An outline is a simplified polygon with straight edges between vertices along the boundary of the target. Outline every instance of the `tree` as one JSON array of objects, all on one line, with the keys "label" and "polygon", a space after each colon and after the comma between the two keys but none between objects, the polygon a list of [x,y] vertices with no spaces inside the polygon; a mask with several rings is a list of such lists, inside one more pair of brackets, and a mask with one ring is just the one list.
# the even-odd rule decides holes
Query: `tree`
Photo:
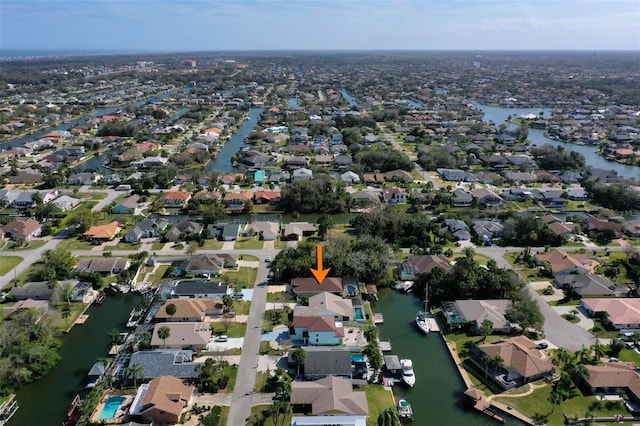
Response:
[{"label": "tree", "polygon": [[329,230],[336,224],[332,216],[327,214],[324,214],[319,217],[318,222],[318,237],[322,240],[326,240],[327,235]]},{"label": "tree", "polygon": [[228,294],[225,294],[223,297],[223,303],[224,307],[227,312],[232,308],[234,302],[232,297]]},{"label": "tree", "polygon": [[171,303],[165,307],[166,314],[167,313],[171,318],[172,319],[175,314],[177,310],[177,308],[175,304]]},{"label": "tree", "polygon": [[483,320],[479,328],[479,332],[483,337],[482,342],[486,341],[487,336],[493,331],[493,323],[490,319],[486,319],[484,320]]},{"label": "tree", "polygon": [[561,368],[567,364],[571,359],[571,354],[566,349],[562,348],[558,348],[556,351],[556,356],[558,360],[559,364]]},{"label": "tree", "polygon": [[396,426],[400,425],[400,421],[396,408],[389,407],[384,409],[379,413],[377,421],[377,426]]},{"label": "tree", "polygon": [[549,401],[550,401],[552,405],[552,409],[551,413],[555,412],[555,405],[560,405],[563,401],[563,397],[556,389],[552,390],[552,391],[549,396]]},{"label": "tree", "polygon": [[278,400],[274,400],[270,409],[271,415],[273,419],[274,426],[283,426],[286,419],[287,414],[291,413],[292,409],[291,408],[291,404],[287,401]]},{"label": "tree", "polygon": [[69,283],[67,283],[62,289],[62,297],[66,300],[68,305],[70,305],[71,301],[71,296],[73,295],[73,291],[74,287]]},{"label": "tree", "polygon": [[170,337],[171,331],[172,330],[168,327],[164,326],[158,329],[157,334],[159,338],[163,340],[163,346],[166,347],[166,339]]},{"label": "tree", "polygon": [[[72,277],[72,271],[76,264],[76,259],[69,250],[61,249],[57,249],[55,250],[45,250],[42,255],[42,260],[43,264],[40,273],[41,277],[47,280],[50,278],[58,280],[64,280]],[[53,276],[45,278],[44,275],[45,272]]]},{"label": "tree", "polygon": [[129,365],[126,369],[127,372],[129,377],[133,379],[134,384],[134,388],[137,388],[137,380],[140,379],[144,378],[144,369],[141,365],[137,364]]},{"label": "tree", "polygon": [[297,347],[292,354],[292,359],[296,362],[297,366],[297,376],[301,375],[300,374],[300,369],[302,365],[304,365],[307,355],[306,351],[301,347]]},{"label": "tree", "polygon": [[65,304],[67,305],[63,305],[61,309],[61,315],[65,320],[67,330],[69,328],[68,319],[69,318],[71,313],[71,309],[69,304]]}]

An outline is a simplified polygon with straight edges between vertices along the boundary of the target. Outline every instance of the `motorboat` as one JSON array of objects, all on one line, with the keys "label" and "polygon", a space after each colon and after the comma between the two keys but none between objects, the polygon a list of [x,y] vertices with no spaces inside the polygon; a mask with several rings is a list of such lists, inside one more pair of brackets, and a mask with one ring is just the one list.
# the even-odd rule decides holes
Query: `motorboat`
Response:
[{"label": "motorboat", "polygon": [[398,403],[397,410],[398,408],[398,414],[401,420],[412,420],[413,418],[413,413],[412,408],[408,401],[405,399],[400,399]]},{"label": "motorboat", "polygon": [[419,311],[416,316],[416,321],[415,319],[416,324],[421,331],[426,334],[428,334],[430,330],[429,328],[429,324],[427,320],[427,315],[424,311]]},{"label": "motorboat", "polygon": [[413,387],[415,383],[415,377],[412,365],[412,361],[409,359],[400,359],[401,371],[402,381],[410,387]]}]

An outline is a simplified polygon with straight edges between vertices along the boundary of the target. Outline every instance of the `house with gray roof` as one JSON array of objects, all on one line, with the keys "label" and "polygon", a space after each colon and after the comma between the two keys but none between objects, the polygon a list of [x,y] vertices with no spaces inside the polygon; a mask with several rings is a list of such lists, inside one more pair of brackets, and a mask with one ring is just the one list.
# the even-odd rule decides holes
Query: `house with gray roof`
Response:
[{"label": "house with gray roof", "polygon": [[279,234],[280,226],[279,222],[265,221],[255,221],[245,227],[247,235],[258,235],[261,240],[266,241],[272,241],[276,240]]},{"label": "house with gray roof", "polygon": [[472,205],[473,197],[467,192],[461,188],[457,188],[452,191],[451,203],[453,207],[468,207]]},{"label": "house with gray roof", "polygon": [[285,225],[283,233],[283,238],[286,240],[300,240],[304,236],[308,236],[313,234],[316,230],[315,225],[307,222],[292,222]]},{"label": "house with gray roof", "polygon": [[175,224],[166,234],[165,237],[167,241],[172,242],[182,239],[186,240],[196,238],[199,236],[203,229],[203,225],[201,223],[195,222],[189,220],[185,220]]},{"label": "house with gray roof", "polygon": [[555,276],[554,283],[558,288],[569,289],[581,297],[618,297],[623,295],[617,294],[615,290],[616,288],[615,284],[607,278],[598,274],[569,274],[565,275],[559,274]]},{"label": "house with gray roof", "polygon": [[202,254],[194,254],[187,259],[182,266],[183,271],[188,274],[192,274],[196,276],[217,275],[221,273],[226,268],[237,266],[237,257],[233,255],[223,254],[204,253]]},{"label": "house with gray roof", "polygon": [[[351,379],[352,369],[350,348],[344,347],[335,347],[309,346],[304,348],[307,355],[301,370],[301,374],[304,380],[317,380],[329,376],[342,377]],[[288,364],[295,367],[297,366],[292,350],[288,354]]]},{"label": "house with gray roof", "polygon": [[67,211],[72,210],[80,204],[81,200],[67,195],[62,195],[51,202],[51,204],[55,205],[63,212]]},{"label": "house with gray roof", "polygon": [[486,243],[491,243],[495,239],[503,237],[504,227],[499,221],[492,219],[480,219],[472,221],[472,227],[474,231],[477,236],[479,241]]},{"label": "house with gray roof", "polygon": [[118,203],[112,208],[112,214],[129,214],[133,213],[138,206],[138,201],[140,197],[137,195],[133,195]]},{"label": "house with gray roof", "polygon": [[168,222],[164,220],[144,219],[134,225],[132,229],[124,236],[125,241],[131,243],[138,243],[143,238],[157,238],[168,224]]},{"label": "house with gray roof", "polygon": [[214,282],[204,279],[186,279],[184,280],[179,280],[171,291],[171,298],[199,298],[222,299],[224,295],[228,293],[228,285],[223,285],[219,282]]},{"label": "house with gray roof", "polygon": [[21,286],[11,288],[10,293],[16,300],[24,300],[28,299],[39,300],[49,300],[58,301],[61,291],[65,286],[70,285],[75,288],[75,286],[80,282],[77,280],[65,280],[63,281],[58,281],[57,286],[52,289],[47,281],[33,282],[28,282]]},{"label": "house with gray roof", "polygon": [[492,333],[501,333],[508,334],[511,330],[511,322],[505,318],[511,313],[514,304],[509,300],[505,299],[503,300],[458,300],[451,302],[444,302],[442,308],[449,328],[454,329],[469,325],[472,332],[479,333],[480,327],[483,321],[490,320],[493,326]]},{"label": "house with gray roof", "polygon": [[169,375],[183,379],[196,379],[199,375],[196,368],[199,364],[192,362],[194,352],[187,349],[156,349],[154,350],[140,351],[132,353],[129,363],[129,367],[136,365],[142,367],[143,373],[142,381],[146,382],[163,375]]}]

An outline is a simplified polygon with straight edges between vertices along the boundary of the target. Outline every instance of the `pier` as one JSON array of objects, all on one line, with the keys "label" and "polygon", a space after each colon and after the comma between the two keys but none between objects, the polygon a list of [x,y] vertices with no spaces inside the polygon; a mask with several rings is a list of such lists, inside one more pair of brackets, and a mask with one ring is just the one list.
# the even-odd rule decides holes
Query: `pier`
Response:
[{"label": "pier", "polygon": [[384,323],[384,319],[382,314],[380,313],[374,313],[373,316],[373,320],[375,325]]}]

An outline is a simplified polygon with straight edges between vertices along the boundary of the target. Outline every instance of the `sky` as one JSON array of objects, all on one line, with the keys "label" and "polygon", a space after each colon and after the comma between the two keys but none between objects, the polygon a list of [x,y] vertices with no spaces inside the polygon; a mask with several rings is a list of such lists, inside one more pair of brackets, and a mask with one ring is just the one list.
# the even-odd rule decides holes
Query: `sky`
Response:
[{"label": "sky", "polygon": [[640,50],[640,0],[323,0],[197,0],[87,0],[63,1],[1,0],[0,5],[0,52],[14,49],[165,52],[186,51],[284,50]]}]

